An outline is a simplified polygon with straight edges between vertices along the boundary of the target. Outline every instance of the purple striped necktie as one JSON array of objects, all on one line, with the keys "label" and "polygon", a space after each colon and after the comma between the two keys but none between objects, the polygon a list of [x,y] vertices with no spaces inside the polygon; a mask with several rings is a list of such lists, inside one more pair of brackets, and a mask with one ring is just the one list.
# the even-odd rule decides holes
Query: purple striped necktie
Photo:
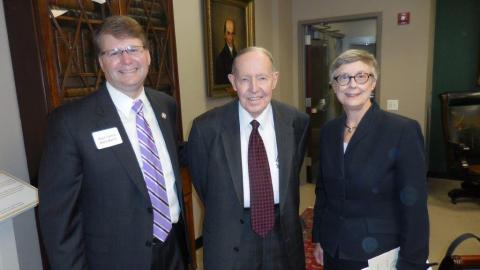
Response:
[{"label": "purple striped necktie", "polygon": [[132,107],[132,109],[136,114],[136,128],[138,141],[140,149],[142,164],[142,170],[144,178],[153,208],[153,235],[164,243],[172,227],[165,181],[157,149],[155,145],[153,136],[149,125],[145,118],[143,109],[144,105],[141,100],[137,100]]}]

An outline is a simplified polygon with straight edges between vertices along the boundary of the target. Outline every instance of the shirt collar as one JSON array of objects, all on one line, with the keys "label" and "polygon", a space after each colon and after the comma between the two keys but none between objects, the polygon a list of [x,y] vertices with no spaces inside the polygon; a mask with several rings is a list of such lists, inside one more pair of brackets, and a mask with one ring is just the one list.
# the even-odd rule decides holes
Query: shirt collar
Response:
[{"label": "shirt collar", "polygon": [[107,81],[106,86],[109,93],[112,99],[117,110],[121,112],[124,116],[128,116],[132,111],[132,107],[134,102],[139,99],[143,101],[145,109],[145,105],[148,104],[148,100],[145,94],[144,88],[142,86],[141,94],[135,99],[133,99],[119,90],[117,89],[113,86]]},{"label": "shirt collar", "polygon": [[260,123],[259,129],[263,129],[269,125],[272,124],[273,118],[271,103],[269,103],[262,113],[257,117],[253,118],[250,113],[243,108],[240,103],[238,103],[239,109],[239,115],[240,127],[243,128],[251,128],[251,126],[250,122],[255,119]]}]

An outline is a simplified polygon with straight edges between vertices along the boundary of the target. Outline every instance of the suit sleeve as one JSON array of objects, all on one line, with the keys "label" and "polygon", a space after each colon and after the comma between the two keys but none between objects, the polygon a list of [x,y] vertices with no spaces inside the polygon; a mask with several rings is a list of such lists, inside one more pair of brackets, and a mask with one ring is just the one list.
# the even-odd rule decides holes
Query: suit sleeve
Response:
[{"label": "suit sleeve", "polygon": [[170,119],[171,121],[172,129],[174,132],[174,138],[176,142],[176,148],[178,155],[179,164],[181,167],[186,166],[188,166],[187,154],[187,150],[186,143],[183,141],[179,140],[181,131],[180,131],[178,123],[180,122],[181,118],[180,114],[178,113],[178,109],[176,101],[171,101],[170,106],[171,115],[175,115],[174,120]]},{"label": "suit sleeve", "polygon": [[43,153],[39,170],[39,217],[40,227],[50,265],[52,270],[74,269],[87,269],[87,265],[84,248],[82,225],[82,216],[79,210],[79,196],[81,188],[82,176],[80,154],[77,148],[71,132],[67,127],[64,115],[55,111],[50,119]]},{"label": "suit sleeve", "polygon": [[[325,192],[323,186],[322,174],[321,165],[320,167],[322,157],[321,156],[322,151],[319,149],[320,156],[317,164],[313,164],[316,168],[316,172],[315,179],[316,183],[315,194],[315,199],[314,212],[312,232],[312,243],[320,243],[320,223],[325,201]],[[323,139],[321,134],[320,141],[320,147],[324,147],[322,144]]]},{"label": "suit sleeve", "polygon": [[203,135],[196,120],[194,120],[189,136],[187,145],[188,161],[189,170],[192,177],[192,181],[197,193],[202,201],[205,202],[204,199],[206,195],[207,176],[208,154],[209,153],[204,141]]},{"label": "suit sleeve", "polygon": [[297,149],[298,149],[298,155],[300,163],[298,166],[300,168],[303,162],[305,155],[307,142],[309,133],[308,134],[310,120],[308,116],[303,114],[302,113],[301,122],[301,126],[299,129],[301,132],[301,134]]},{"label": "suit sleeve", "polygon": [[412,269],[426,269],[426,261],[428,256],[429,236],[429,227],[427,203],[426,166],[425,162],[423,137],[421,133],[420,127],[417,122],[410,121],[403,130],[398,149],[398,157],[396,165],[396,178],[397,188],[399,192],[401,209],[400,216],[400,250],[399,259],[397,263],[397,269],[401,270]]}]

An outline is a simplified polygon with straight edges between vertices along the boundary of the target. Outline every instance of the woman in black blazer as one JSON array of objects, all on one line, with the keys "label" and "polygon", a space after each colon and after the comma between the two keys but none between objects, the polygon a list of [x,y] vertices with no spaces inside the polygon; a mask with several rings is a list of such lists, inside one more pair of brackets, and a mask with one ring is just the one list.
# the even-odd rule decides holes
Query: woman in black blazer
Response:
[{"label": "woman in black blazer", "polygon": [[384,111],[370,99],[378,78],[378,69],[376,59],[370,54],[361,50],[348,50],[336,58],[330,67],[330,82],[339,102],[343,105],[344,112],[342,116],[327,123],[321,132],[320,166],[317,178],[316,199],[314,215],[313,240],[316,244],[314,254],[317,262],[323,264],[326,270],[339,269],[343,270],[362,269],[368,266],[368,259],[396,248],[400,247],[396,269],[426,269],[426,262],[428,255],[429,229],[427,206],[427,194],[423,136],[419,125],[416,121]]}]

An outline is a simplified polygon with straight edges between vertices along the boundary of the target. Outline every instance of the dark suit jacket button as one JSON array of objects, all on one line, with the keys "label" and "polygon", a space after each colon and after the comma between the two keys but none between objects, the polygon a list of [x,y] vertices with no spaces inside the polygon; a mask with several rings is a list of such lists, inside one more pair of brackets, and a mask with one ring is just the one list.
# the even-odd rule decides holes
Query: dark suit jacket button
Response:
[{"label": "dark suit jacket button", "polygon": [[239,252],[239,248],[238,247],[234,247],[233,249],[235,252]]},{"label": "dark suit jacket button", "polygon": [[151,247],[152,246],[152,242],[150,241],[146,241],[145,245],[148,247]]},{"label": "dark suit jacket button", "polygon": [[151,207],[147,207],[147,212],[151,214],[152,212],[153,214],[153,208]]},{"label": "dark suit jacket button", "polygon": [[240,219],[240,224],[244,224],[244,220],[242,219]]}]

